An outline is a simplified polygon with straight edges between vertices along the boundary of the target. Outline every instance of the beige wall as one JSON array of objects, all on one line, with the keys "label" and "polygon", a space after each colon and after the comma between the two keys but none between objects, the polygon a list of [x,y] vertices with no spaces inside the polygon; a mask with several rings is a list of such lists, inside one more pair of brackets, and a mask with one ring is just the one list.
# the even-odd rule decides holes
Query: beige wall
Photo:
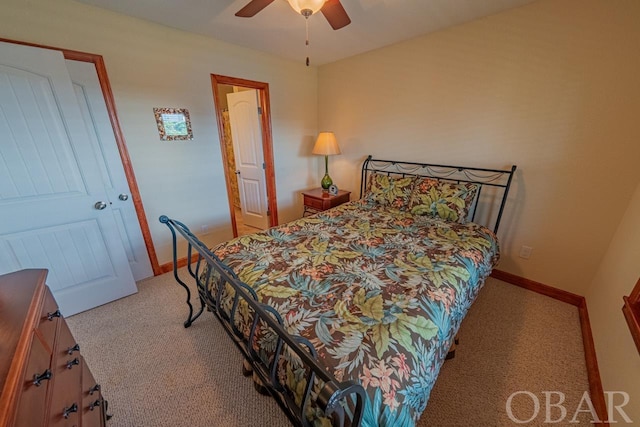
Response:
[{"label": "beige wall", "polygon": [[[623,409],[636,424],[640,423],[640,357],[621,310],[623,304],[622,295],[629,295],[640,275],[640,186],[639,184],[602,262],[598,267],[597,272],[588,289],[586,296],[604,390],[627,391],[631,396],[630,404]],[[619,395],[615,400],[618,404],[622,403],[622,399]]]},{"label": "beige wall", "polygon": [[[491,167],[519,166],[500,234],[503,252],[500,269],[583,295],[639,180],[640,136],[640,83],[640,3],[636,0],[541,0],[532,4],[318,68],[319,128],[335,131],[344,154],[331,159],[331,176],[341,188],[359,190],[359,166],[367,153],[384,158]],[[522,244],[535,248],[529,261],[517,257]]]},{"label": "beige wall", "polygon": [[[211,232],[202,238],[210,243],[226,240],[231,237],[230,219],[210,79],[212,73],[268,82],[270,87],[276,179],[280,222],[288,221],[301,215],[299,191],[313,184],[316,176],[310,177],[309,169],[316,166],[313,158],[306,149],[317,130],[317,69],[258,52],[117,14],[68,0],[3,0],[0,15],[0,37],[49,45],[103,55],[108,71],[122,127],[134,168],[155,245],[161,263],[170,261],[169,231],[156,220],[163,213],[187,223],[194,232],[201,234],[203,225]],[[188,142],[160,142],[153,114],[152,107],[182,107],[190,110],[195,140]]]}]

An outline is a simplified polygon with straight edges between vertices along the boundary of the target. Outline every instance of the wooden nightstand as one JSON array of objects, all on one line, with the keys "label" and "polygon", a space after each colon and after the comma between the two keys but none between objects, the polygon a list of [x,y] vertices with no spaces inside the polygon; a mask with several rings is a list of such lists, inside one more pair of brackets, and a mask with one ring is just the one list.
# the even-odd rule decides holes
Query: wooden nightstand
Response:
[{"label": "wooden nightstand", "polygon": [[310,190],[304,191],[302,193],[304,197],[304,211],[303,216],[305,216],[320,212],[340,205],[349,201],[350,199],[350,191],[339,190],[337,195],[333,196],[327,192],[323,192],[322,187]]}]

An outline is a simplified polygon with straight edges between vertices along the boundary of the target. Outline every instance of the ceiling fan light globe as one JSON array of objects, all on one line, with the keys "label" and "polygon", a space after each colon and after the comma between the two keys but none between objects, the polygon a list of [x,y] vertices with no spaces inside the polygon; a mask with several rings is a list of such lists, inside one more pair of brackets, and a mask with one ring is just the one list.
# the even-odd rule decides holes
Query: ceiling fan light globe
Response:
[{"label": "ceiling fan light globe", "polygon": [[303,11],[310,10],[312,15],[319,11],[327,0],[287,0],[291,7],[297,12],[304,15]]}]

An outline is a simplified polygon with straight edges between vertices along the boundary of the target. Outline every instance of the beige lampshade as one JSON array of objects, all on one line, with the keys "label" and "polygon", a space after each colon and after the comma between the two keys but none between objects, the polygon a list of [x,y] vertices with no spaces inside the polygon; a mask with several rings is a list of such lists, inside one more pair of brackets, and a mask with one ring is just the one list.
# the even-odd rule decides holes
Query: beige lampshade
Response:
[{"label": "beige lampshade", "polygon": [[338,145],[337,141],[333,132],[320,132],[319,134],[312,152],[313,154],[322,155],[332,155],[341,154],[341,151]]},{"label": "beige lampshade", "polygon": [[326,1],[327,0],[287,0],[291,7],[299,13],[302,13],[302,10],[311,10],[311,13],[314,14],[320,10]]}]

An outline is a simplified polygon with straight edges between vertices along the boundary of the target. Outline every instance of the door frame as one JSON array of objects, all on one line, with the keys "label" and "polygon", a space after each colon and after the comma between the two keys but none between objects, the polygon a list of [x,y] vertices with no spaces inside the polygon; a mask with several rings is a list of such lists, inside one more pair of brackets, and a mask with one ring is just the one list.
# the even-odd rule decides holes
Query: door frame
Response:
[{"label": "door frame", "polygon": [[269,221],[269,227],[278,226],[278,218],[273,151],[273,145],[270,108],[269,87],[268,83],[221,75],[211,74],[211,78],[220,145],[224,167],[223,167],[232,227],[234,237],[238,237],[237,227],[230,178],[226,166],[228,162],[224,145],[224,131],[222,109],[219,104],[219,85],[226,85],[237,86],[257,90],[259,95],[259,105],[262,111],[260,117],[262,132],[262,147],[265,166],[265,180],[268,203]]},{"label": "door frame", "polygon": [[123,167],[130,190],[132,199],[154,276],[164,273],[160,267],[155,249],[135,176],[122,130],[120,126],[112,90],[110,84],[103,58],[101,55],[38,44],[27,42],[8,39],[0,37],[0,42],[10,43],[52,50],[56,50],[62,52],[65,59],[70,60],[93,63],[95,67],[110,120]]}]

